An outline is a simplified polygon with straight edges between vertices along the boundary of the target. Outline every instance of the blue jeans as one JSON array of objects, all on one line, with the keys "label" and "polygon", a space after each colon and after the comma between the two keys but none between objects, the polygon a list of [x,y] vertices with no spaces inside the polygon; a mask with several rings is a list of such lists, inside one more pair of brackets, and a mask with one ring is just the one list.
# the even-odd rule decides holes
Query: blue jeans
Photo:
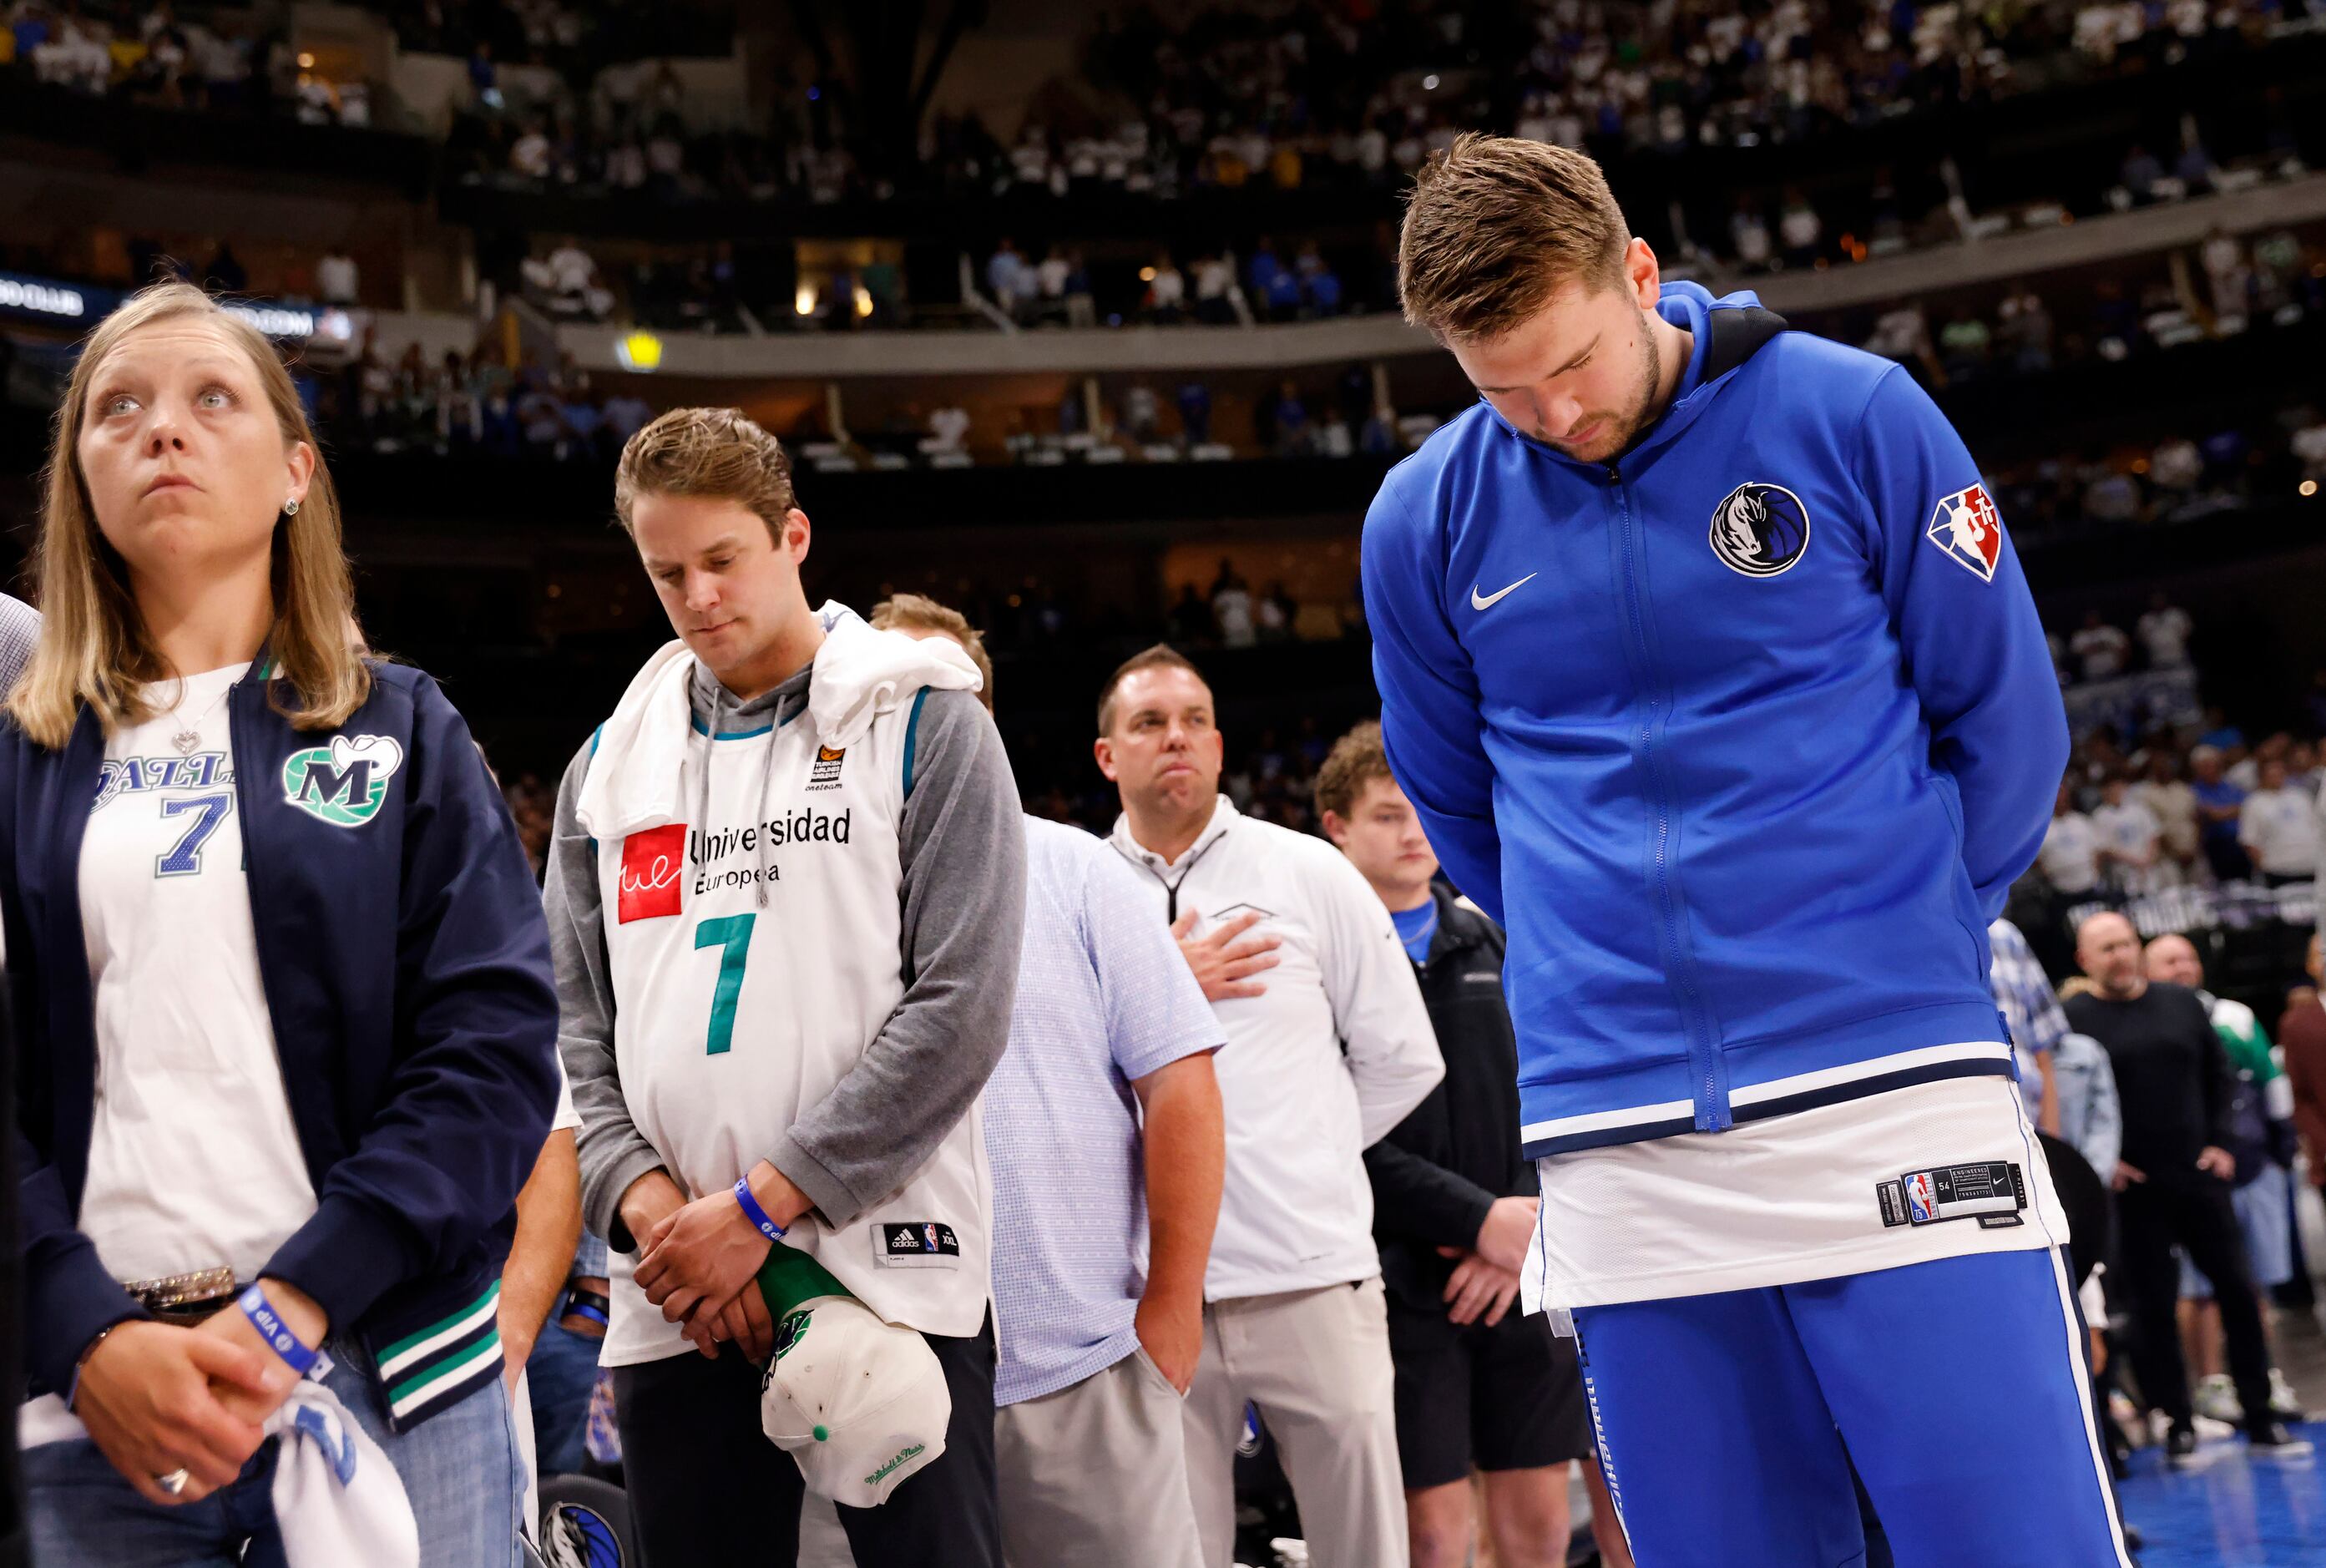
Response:
[{"label": "blue jeans", "polygon": [[[147,1502],[126,1483],[90,1440],[76,1439],[28,1449],[22,1456],[33,1562],[82,1568],[287,1568],[270,1498],[279,1441],[264,1442],[235,1482],[193,1504],[167,1507]],[[507,1389],[498,1379],[402,1436],[389,1432],[384,1402],[361,1349],[334,1341],[328,1348],[335,1364],[325,1383],[393,1463],[413,1504],[423,1566],[474,1563],[480,1568],[516,1568],[518,1517],[525,1478],[514,1437]]]},{"label": "blue jeans", "polygon": [[571,1332],[554,1321],[544,1325],[526,1364],[533,1412],[539,1473],[543,1478],[582,1471],[585,1456],[585,1435],[590,1398],[598,1375],[598,1357],[603,1339]]}]

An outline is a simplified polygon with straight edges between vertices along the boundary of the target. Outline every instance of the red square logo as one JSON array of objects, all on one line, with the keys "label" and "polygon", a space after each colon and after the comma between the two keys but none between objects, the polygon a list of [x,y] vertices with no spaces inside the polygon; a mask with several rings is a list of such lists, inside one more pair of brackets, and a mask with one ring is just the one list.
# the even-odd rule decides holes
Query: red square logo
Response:
[{"label": "red square logo", "polygon": [[681,911],[681,877],[686,854],[686,824],[676,823],[628,835],[624,842],[619,883],[618,924],[638,919],[678,915]]}]

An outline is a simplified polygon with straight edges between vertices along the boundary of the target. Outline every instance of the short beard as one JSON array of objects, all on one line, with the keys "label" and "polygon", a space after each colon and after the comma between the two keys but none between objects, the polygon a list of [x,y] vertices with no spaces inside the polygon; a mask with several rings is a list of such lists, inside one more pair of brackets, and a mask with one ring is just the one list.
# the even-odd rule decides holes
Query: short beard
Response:
[{"label": "short beard", "polygon": [[[1639,358],[1642,378],[1633,406],[1620,417],[1611,421],[1620,434],[1618,444],[1604,458],[1576,461],[1614,462],[1630,450],[1654,420],[1658,412],[1655,406],[1661,378],[1661,346],[1642,311],[1639,326]],[[1574,459],[1577,455],[1567,443],[1545,438],[1545,443]]]}]

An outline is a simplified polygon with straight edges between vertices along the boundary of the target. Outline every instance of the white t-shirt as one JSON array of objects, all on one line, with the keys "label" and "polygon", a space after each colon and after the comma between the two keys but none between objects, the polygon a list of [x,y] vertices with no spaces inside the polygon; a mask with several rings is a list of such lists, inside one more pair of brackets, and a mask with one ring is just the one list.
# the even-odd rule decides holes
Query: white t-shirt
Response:
[{"label": "white t-shirt", "polygon": [[2191,620],[2184,610],[2170,605],[2144,613],[2137,623],[2137,630],[2153,666],[2160,668],[2178,667],[2187,662],[2186,642],[2191,630]]},{"label": "white t-shirt", "polygon": [[2038,855],[2038,865],[2045,878],[2061,892],[2073,894],[2089,891],[2098,882],[2097,853],[2098,839],[2091,819],[2079,812],[2072,811],[2052,817]]},{"label": "white t-shirt", "polygon": [[2148,807],[2128,798],[2122,804],[2102,805],[2091,814],[2090,820],[2098,845],[2110,851],[2141,859],[2154,853],[2162,833],[2162,826]]},{"label": "white t-shirt", "polygon": [[[2056,1247],[2068,1240],[2068,1226],[2015,1085],[2002,1076],[1940,1080],[1734,1127],[1549,1156],[1536,1162],[1543,1196],[1536,1241],[1521,1277],[1526,1310],[1585,1307],[1763,1288],[1984,1253]],[[1977,1192],[1992,1166],[2015,1168],[2014,1185],[2026,1200],[1970,1200],[1957,1218],[1941,1173],[1951,1173],[1954,1196]]]},{"label": "white t-shirt", "polygon": [[2081,628],[2070,639],[2070,649],[2079,662],[2084,678],[2089,680],[2106,679],[2121,673],[2128,660],[2129,640],[2120,629],[2108,625]]},{"label": "white t-shirt", "polygon": [[2266,874],[2283,876],[2308,876],[2313,874],[2319,860],[2320,828],[2311,800],[2292,787],[2271,790],[2256,790],[2245,799],[2239,821],[2238,838],[2253,855],[2258,869]]},{"label": "white t-shirt", "polygon": [[[78,1220],[111,1274],[127,1283],[228,1265],[247,1280],[317,1209],[294,1127],[261,980],[234,779],[226,693],[248,667],[247,663],[187,677],[174,708],[110,737],[79,859],[79,887],[93,999],[98,1062],[89,1163]],[[172,738],[191,729],[200,740],[182,751]]]}]

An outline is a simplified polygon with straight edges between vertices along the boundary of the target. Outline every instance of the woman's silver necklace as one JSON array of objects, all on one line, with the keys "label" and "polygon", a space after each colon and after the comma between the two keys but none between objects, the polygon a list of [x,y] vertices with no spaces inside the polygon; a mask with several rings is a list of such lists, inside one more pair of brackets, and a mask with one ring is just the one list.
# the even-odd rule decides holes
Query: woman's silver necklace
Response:
[{"label": "woman's silver necklace", "polygon": [[209,703],[196,719],[171,737],[172,744],[183,755],[190,755],[201,745],[200,727],[231,692],[234,686],[230,684]]}]

